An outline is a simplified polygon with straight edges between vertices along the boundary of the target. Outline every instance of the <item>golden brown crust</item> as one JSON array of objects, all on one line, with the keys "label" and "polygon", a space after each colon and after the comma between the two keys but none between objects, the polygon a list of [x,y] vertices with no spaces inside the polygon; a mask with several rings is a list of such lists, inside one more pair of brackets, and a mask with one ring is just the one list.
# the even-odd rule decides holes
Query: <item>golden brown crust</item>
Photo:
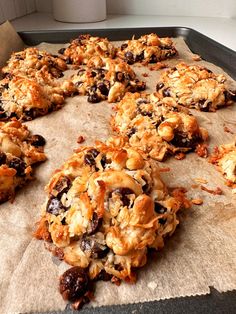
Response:
[{"label": "golden brown crust", "polygon": [[63,49],[63,54],[66,59],[67,57],[67,62],[76,65],[87,64],[92,57],[96,56],[114,58],[116,53],[116,49],[113,45],[107,38],[97,37],[92,36],[88,34],[84,35],[80,35],[77,39],[73,40],[67,49]]},{"label": "golden brown crust", "polygon": [[30,47],[23,50],[24,51],[17,52],[12,54],[6,66],[1,69],[4,74],[21,75],[25,75],[29,78],[35,76],[35,73],[43,68],[45,68],[50,76],[56,78],[63,76],[63,71],[67,70],[67,65],[65,61],[58,56],[53,55],[45,51],[42,51],[34,47]]},{"label": "golden brown crust", "polygon": [[115,114],[112,118],[111,123],[113,130],[125,138],[131,146],[138,148],[149,154],[149,156],[160,161],[164,159],[168,153],[173,154],[180,152],[187,152],[195,149],[197,144],[207,139],[207,131],[199,127],[198,123],[195,117],[190,114],[179,106],[170,98],[159,99],[155,93],[150,95],[137,93],[133,94],[127,93],[120,103],[117,104],[115,108]]},{"label": "golden brown crust", "polygon": [[130,147],[122,148],[118,146],[110,147],[98,141],[95,147],[80,147],[76,153],[54,174],[47,186],[48,197],[39,226],[40,230],[35,234],[39,237],[48,239],[51,237],[53,244],[61,249],[64,260],[71,265],[88,269],[90,279],[98,278],[100,273],[104,272],[119,279],[130,281],[134,280],[133,268],[140,267],[146,263],[147,248],[160,249],[164,244],[164,237],[173,233],[178,223],[177,213],[181,206],[181,202],[175,198],[168,195],[166,187],[161,180],[156,162]]},{"label": "golden brown crust", "polygon": [[228,182],[230,186],[234,186],[235,188],[236,180],[236,146],[235,142],[230,144],[220,145],[221,146],[215,148],[214,154],[211,155],[209,159],[210,162],[216,165],[219,170],[224,176]]},{"label": "golden brown crust", "polygon": [[136,74],[134,72],[128,64],[120,60],[115,60],[107,58],[95,57],[89,59],[88,68],[80,68],[77,74],[72,76],[72,81],[77,88],[79,94],[84,95],[88,95],[88,101],[95,103],[106,99],[110,102],[115,102],[120,100],[124,96],[125,92],[130,91],[132,92],[144,90],[146,88],[146,84],[136,78]]},{"label": "golden brown crust", "polygon": [[157,85],[157,91],[160,97],[171,97],[179,104],[190,108],[194,108],[203,111],[214,111],[220,107],[227,105],[231,105],[236,95],[232,92],[228,91],[225,84],[226,78],[221,74],[217,75],[205,67],[196,65],[188,65],[182,62],[176,65],[175,67],[163,72]]},{"label": "golden brown crust", "polygon": [[129,64],[132,64],[136,62],[153,63],[159,62],[159,61],[167,59],[177,54],[177,50],[175,48],[171,39],[167,37],[163,38],[158,37],[157,34],[152,33],[150,34],[144,35],[137,39],[133,38],[124,42],[118,50],[117,56],[124,60]]},{"label": "golden brown crust", "polygon": [[32,170],[31,165],[45,160],[46,157],[43,151],[43,146],[45,145],[45,141],[41,135],[31,135],[27,127],[18,121],[14,120],[6,123],[0,121],[0,203],[1,203],[13,197],[15,193],[16,188],[23,185],[28,180],[32,178]]}]

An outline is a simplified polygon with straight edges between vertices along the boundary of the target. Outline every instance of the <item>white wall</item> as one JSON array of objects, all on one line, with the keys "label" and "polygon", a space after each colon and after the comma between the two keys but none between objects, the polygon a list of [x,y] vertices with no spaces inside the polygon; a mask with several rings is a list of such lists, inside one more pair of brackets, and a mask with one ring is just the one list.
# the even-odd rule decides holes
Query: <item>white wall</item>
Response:
[{"label": "white wall", "polygon": [[23,16],[30,13],[35,12],[36,10],[35,0],[0,0],[0,23],[1,23],[6,20],[11,20],[18,17]]},{"label": "white wall", "polygon": [[[163,15],[186,16],[197,16],[220,17],[236,17],[236,0],[107,0],[107,14],[123,14],[146,15]],[[36,0],[36,4],[38,11],[45,12],[51,12],[52,6],[52,0]]]}]

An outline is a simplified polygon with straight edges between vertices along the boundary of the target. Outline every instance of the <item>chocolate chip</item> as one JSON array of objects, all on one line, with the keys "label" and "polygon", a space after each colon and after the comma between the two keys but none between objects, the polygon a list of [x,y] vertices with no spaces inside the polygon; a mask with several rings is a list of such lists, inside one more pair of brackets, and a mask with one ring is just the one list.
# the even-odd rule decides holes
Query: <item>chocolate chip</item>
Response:
[{"label": "chocolate chip", "polygon": [[34,135],[29,138],[29,143],[33,146],[38,147],[43,146],[47,143],[46,142],[43,136],[39,135]]},{"label": "chocolate chip", "polygon": [[174,137],[171,141],[170,143],[175,146],[178,147],[182,147],[186,148],[193,149],[195,148],[199,140],[199,138],[195,136],[194,136],[191,138],[189,138],[187,133],[179,132],[175,132]]},{"label": "chocolate chip", "polygon": [[146,83],[142,81],[136,80],[135,81],[137,91],[142,91],[146,89]]},{"label": "chocolate chip", "polygon": [[121,72],[116,72],[116,80],[119,82],[123,82],[125,78],[124,74]]},{"label": "chocolate chip", "polygon": [[24,112],[25,119],[27,120],[31,120],[37,116],[36,110],[33,108],[30,109]]},{"label": "chocolate chip", "polygon": [[87,152],[84,157],[84,161],[86,165],[87,164],[91,166],[95,165],[96,164],[95,159],[98,156],[99,152],[99,151],[95,149],[92,149],[88,151]]},{"label": "chocolate chip", "polygon": [[137,132],[137,129],[134,127],[132,127],[128,133],[127,131],[127,135],[129,138]]},{"label": "chocolate chip", "polygon": [[4,152],[0,152],[0,166],[4,164],[6,164],[7,157],[5,153]]},{"label": "chocolate chip", "polygon": [[104,82],[100,82],[97,84],[97,88],[100,90],[101,94],[102,94],[106,96],[108,96],[109,92],[109,88],[107,86]]},{"label": "chocolate chip", "polygon": [[147,99],[143,98],[140,99],[140,98],[136,101],[137,105],[146,104],[148,103]]},{"label": "chocolate chip", "polygon": [[165,86],[164,85],[161,81],[160,84],[159,82],[156,86],[156,91],[158,91]]},{"label": "chocolate chip", "polygon": [[10,84],[6,83],[2,85],[2,88],[7,89],[9,89],[9,85]]},{"label": "chocolate chip", "polygon": [[7,116],[6,113],[2,107],[0,105],[0,119],[6,119]]},{"label": "chocolate chip", "polygon": [[56,216],[57,216],[62,213],[66,211],[67,209],[61,202],[57,197],[51,196],[46,206],[46,212],[47,212]]},{"label": "chocolate chip", "polygon": [[96,241],[95,237],[83,237],[81,241],[80,247],[82,251],[89,253],[91,258],[97,259],[101,259],[105,257],[108,253],[109,252],[109,248],[105,245],[101,244]]},{"label": "chocolate chip", "polygon": [[121,200],[123,204],[123,206],[129,206],[130,202],[129,197],[128,199],[127,195],[134,194],[134,193],[131,189],[127,188],[119,188],[115,189],[112,193],[119,194],[121,196]]},{"label": "chocolate chip", "polygon": [[64,300],[75,301],[80,298],[88,291],[89,287],[89,278],[86,270],[77,266],[74,266],[63,273],[63,274],[60,278],[59,288],[60,292],[62,295]]},{"label": "chocolate chip", "polygon": [[91,71],[91,77],[95,77],[97,74],[95,71]]},{"label": "chocolate chip", "polygon": [[71,57],[67,57],[65,61],[67,65],[68,64],[72,64],[73,63],[71,59],[69,58]]},{"label": "chocolate chip", "polygon": [[95,280],[110,281],[112,277],[112,275],[107,273],[103,268],[100,273],[99,273],[95,279]]},{"label": "chocolate chip", "polygon": [[66,49],[67,48],[60,48],[58,51],[59,54],[64,54],[64,53]]},{"label": "chocolate chip", "polygon": [[135,60],[136,62],[141,61],[144,59],[144,50],[141,54],[137,55],[136,56]]},{"label": "chocolate chip", "polygon": [[101,98],[97,95],[99,94],[94,93],[89,95],[87,101],[88,99],[88,102],[92,103],[96,103],[100,102]]},{"label": "chocolate chip", "polygon": [[133,64],[135,62],[133,53],[131,51],[127,51],[125,54],[126,62],[129,64]]},{"label": "chocolate chip", "polygon": [[164,97],[170,97],[171,96],[170,91],[170,89],[168,88],[166,88],[162,90],[162,93]]},{"label": "chocolate chip", "polygon": [[75,84],[76,87],[81,87],[83,84],[83,82],[81,81],[77,81]]},{"label": "chocolate chip", "polygon": [[72,183],[69,177],[65,176],[62,177],[61,176],[53,188],[53,195],[57,197],[57,198],[61,198],[62,194],[67,193],[70,188],[71,188],[72,184]]},{"label": "chocolate chip", "polygon": [[106,155],[103,155],[101,159],[101,164],[104,169],[107,163],[107,160]]},{"label": "chocolate chip", "polygon": [[156,213],[160,214],[164,214],[167,210],[167,208],[166,208],[162,205],[159,203],[155,202],[155,207],[154,208]]},{"label": "chocolate chip", "polygon": [[150,58],[149,62],[152,63],[156,63],[158,61],[157,56],[153,54]]},{"label": "chocolate chip", "polygon": [[102,218],[99,218],[96,212],[94,212],[93,215],[92,219],[87,229],[87,235],[91,235],[95,233],[100,227],[102,224]]},{"label": "chocolate chip", "polygon": [[228,91],[224,91],[225,99],[227,100],[231,100],[235,102],[236,102],[236,91],[232,91],[230,90]]},{"label": "chocolate chip", "polygon": [[122,51],[128,47],[128,44],[125,43],[121,45],[121,51]]},{"label": "chocolate chip", "polygon": [[158,220],[161,225],[164,225],[166,223],[167,219],[163,218],[161,218]]},{"label": "chocolate chip", "polygon": [[86,69],[79,69],[79,71],[77,73],[78,76],[80,76],[84,74],[85,70]]},{"label": "chocolate chip", "polygon": [[17,171],[17,175],[21,177],[24,177],[25,175],[25,171],[26,165],[20,158],[16,157],[15,157],[13,158],[9,161],[8,167],[9,166],[11,168],[15,169]]},{"label": "chocolate chip", "polygon": [[42,55],[38,55],[37,58],[39,60],[40,60],[44,57]]},{"label": "chocolate chip", "polygon": [[207,102],[207,101],[206,99],[202,99],[198,101],[198,106],[199,110],[203,111],[204,112],[208,112],[211,104],[213,103],[211,102]]}]

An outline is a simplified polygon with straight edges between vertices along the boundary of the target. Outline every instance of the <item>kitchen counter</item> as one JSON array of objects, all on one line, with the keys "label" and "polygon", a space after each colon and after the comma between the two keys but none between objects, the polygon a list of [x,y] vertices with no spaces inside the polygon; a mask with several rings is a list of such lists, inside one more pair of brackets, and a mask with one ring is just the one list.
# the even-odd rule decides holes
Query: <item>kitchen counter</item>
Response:
[{"label": "kitchen counter", "polygon": [[34,13],[14,20],[11,22],[17,31],[42,30],[52,30],[75,29],[94,29],[115,28],[150,27],[179,26],[192,28],[217,41],[236,52],[236,38],[235,34],[236,26],[236,19],[232,18],[202,17],[192,17],[170,16],[158,16],[122,15],[108,15],[106,20],[94,23],[63,23],[54,20],[51,14],[47,13]]}]

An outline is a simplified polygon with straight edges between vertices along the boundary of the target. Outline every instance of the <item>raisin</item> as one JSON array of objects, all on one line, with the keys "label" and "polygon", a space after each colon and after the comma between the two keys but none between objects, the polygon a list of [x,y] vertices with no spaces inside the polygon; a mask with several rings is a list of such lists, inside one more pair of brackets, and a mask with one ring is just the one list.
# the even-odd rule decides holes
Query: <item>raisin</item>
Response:
[{"label": "raisin", "polygon": [[156,86],[156,91],[158,91],[165,86],[164,85],[161,81],[160,84],[159,82]]},{"label": "raisin", "polygon": [[138,91],[142,91],[146,89],[146,83],[142,81],[135,80],[136,86],[136,90]]},{"label": "raisin", "polygon": [[170,97],[171,96],[170,91],[170,89],[169,88],[165,88],[165,90],[164,88],[162,92],[164,97]]},{"label": "raisin", "polygon": [[122,51],[128,47],[128,44],[125,43],[121,45],[121,51]]},{"label": "raisin", "polygon": [[46,208],[46,210],[47,212],[56,216],[57,216],[62,213],[66,211],[67,209],[61,202],[57,197],[51,196],[51,197],[48,201]]},{"label": "raisin", "polygon": [[89,95],[87,101],[88,99],[88,102],[92,103],[96,103],[100,102],[101,99],[100,98],[97,94],[91,94]]},{"label": "raisin", "polygon": [[129,64],[133,64],[135,62],[133,53],[129,51],[128,50],[125,54],[126,62]]},{"label": "raisin", "polygon": [[175,146],[178,147],[190,148],[191,149],[195,148],[198,142],[198,138],[195,136],[191,137],[193,138],[188,138],[188,134],[186,133],[176,132],[173,139],[172,139],[170,143]]},{"label": "raisin", "polygon": [[105,257],[108,253],[109,252],[109,248],[105,245],[103,245],[97,242],[95,238],[83,237],[80,245],[82,251],[91,253],[90,254],[90,257],[96,259],[101,259]]},{"label": "raisin", "polygon": [[101,82],[97,84],[97,88],[100,90],[101,94],[106,95],[104,96],[108,96],[109,92],[109,88],[107,87],[105,83]]},{"label": "raisin", "polygon": [[29,140],[30,144],[33,146],[38,147],[43,146],[47,143],[46,142],[43,136],[39,135],[34,135],[30,137]]},{"label": "raisin", "polygon": [[121,72],[116,72],[116,80],[119,82],[123,82],[125,78],[124,74]]},{"label": "raisin", "polygon": [[122,203],[123,203],[123,206],[129,206],[130,202],[129,198],[126,196],[130,194],[134,194],[134,193],[131,189],[127,188],[118,188],[116,189],[111,193],[120,194]]},{"label": "raisin", "polygon": [[103,268],[100,273],[99,273],[95,279],[95,280],[110,281],[112,277],[112,275],[107,273]]},{"label": "raisin", "polygon": [[0,152],[0,166],[4,164],[6,164],[7,157],[5,153],[4,152]]},{"label": "raisin", "polygon": [[136,62],[141,61],[144,59],[144,50],[142,53],[136,56],[135,60]]},{"label": "raisin", "polygon": [[60,48],[58,51],[59,54],[64,54],[64,53],[66,49],[67,48]]},{"label": "raisin", "polygon": [[9,167],[15,169],[17,171],[17,175],[21,177],[24,177],[25,176],[25,172],[26,164],[19,158],[16,157],[12,158],[9,162]]},{"label": "raisin", "polygon": [[64,300],[75,301],[80,298],[88,291],[89,287],[89,278],[86,270],[77,266],[74,266],[63,273],[63,274],[60,278],[59,288],[60,292],[62,295]]},{"label": "raisin", "polygon": [[90,235],[94,234],[100,227],[102,224],[102,218],[99,218],[96,212],[94,212],[93,215],[91,222],[87,229],[87,234]]},{"label": "raisin", "polygon": [[70,188],[72,184],[70,178],[65,176],[60,178],[59,179],[56,184],[53,188],[54,192],[55,191],[57,192],[52,194],[55,196],[57,196],[57,198],[59,198],[61,197],[63,193],[67,193]]},{"label": "raisin", "polygon": [[84,162],[89,165],[92,166],[96,164],[95,159],[98,156],[99,152],[99,151],[95,149],[92,149],[88,151],[87,152],[84,157]]},{"label": "raisin", "polygon": [[156,213],[160,214],[164,214],[165,213],[167,209],[162,205],[159,203],[155,202],[155,208],[154,208]]}]

